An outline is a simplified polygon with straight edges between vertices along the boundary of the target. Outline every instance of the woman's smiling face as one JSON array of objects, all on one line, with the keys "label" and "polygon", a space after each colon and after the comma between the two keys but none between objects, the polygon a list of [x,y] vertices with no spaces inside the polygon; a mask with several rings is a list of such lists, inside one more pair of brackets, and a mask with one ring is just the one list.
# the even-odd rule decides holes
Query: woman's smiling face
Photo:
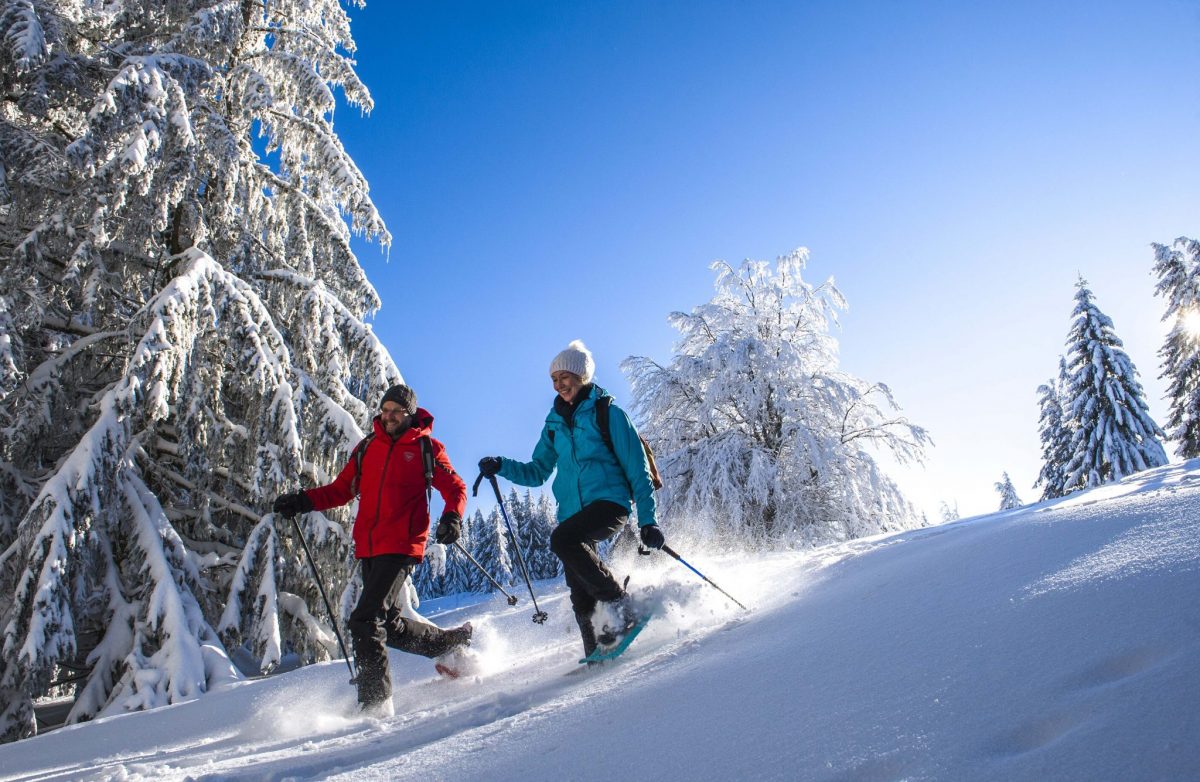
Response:
[{"label": "woman's smiling face", "polygon": [[565,370],[561,370],[551,373],[552,382],[555,390],[564,401],[568,403],[573,402],[583,385],[580,376]]}]

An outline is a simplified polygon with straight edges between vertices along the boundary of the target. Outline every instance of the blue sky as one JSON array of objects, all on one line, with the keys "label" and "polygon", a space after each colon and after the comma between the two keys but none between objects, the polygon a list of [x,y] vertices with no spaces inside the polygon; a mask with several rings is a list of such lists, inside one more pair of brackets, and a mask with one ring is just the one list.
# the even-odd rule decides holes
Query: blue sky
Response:
[{"label": "blue sky", "polygon": [[473,479],[478,458],[492,453],[528,459],[550,401],[549,361],[570,340],[581,337],[597,355],[598,381],[626,403],[630,390],[617,365],[630,354],[668,360],[676,336],[665,319],[712,297],[712,260],[772,259],[802,245],[811,249],[810,283],[833,276],[850,303],[840,335],[844,368],[865,379],[888,383],[911,420],[928,428],[935,441],[925,468],[897,475],[915,502],[934,517],[942,500],[968,515],[996,509],[995,483],[1006,469],[1026,502],[1040,465],[1035,387],[1057,373],[1078,274],[1085,275],[1140,371],[1156,421],[1167,417],[1156,353],[1166,329],[1153,288],[1151,242],[1200,233],[1200,4],[1192,2],[457,2],[374,2],[352,14],[359,72],[377,102],[369,117],[343,106],[334,126],[365,175],[394,239],[389,255],[362,243],[358,255],[384,301],[374,325],[410,384],[437,418],[435,431],[462,472]]}]

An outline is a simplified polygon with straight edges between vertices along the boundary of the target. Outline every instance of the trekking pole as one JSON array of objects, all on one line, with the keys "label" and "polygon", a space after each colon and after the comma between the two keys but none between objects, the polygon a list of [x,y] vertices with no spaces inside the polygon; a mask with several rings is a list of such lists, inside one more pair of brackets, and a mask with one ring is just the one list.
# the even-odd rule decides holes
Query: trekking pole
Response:
[{"label": "trekking pole", "polygon": [[723,594],[744,610],[749,611],[747,607],[737,600],[694,567],[685,560],[676,552],[667,545],[662,545],[660,550],[677,560],[705,581]]},{"label": "trekking pole", "polygon": [[505,595],[510,606],[515,606],[519,600],[515,596],[508,593],[494,577],[464,548],[460,542],[456,541],[452,544],[475,565],[479,569],[498,591]]},{"label": "trekking pole", "polygon": [[[508,530],[509,536],[517,553],[518,561],[525,581],[529,590],[535,611],[532,619],[533,623],[543,624],[548,618],[548,614],[538,607],[524,558],[518,541],[514,533],[504,506],[500,490],[495,475],[487,476],[494,490],[498,504]],[[473,496],[477,496],[478,486],[485,476],[481,472],[473,487]]]},{"label": "trekking pole", "polygon": [[313,557],[303,533],[294,515],[290,519],[308,560],[309,565],[328,613],[334,633],[351,675],[351,683],[355,683],[356,675],[339,629],[332,607],[325,590]]}]

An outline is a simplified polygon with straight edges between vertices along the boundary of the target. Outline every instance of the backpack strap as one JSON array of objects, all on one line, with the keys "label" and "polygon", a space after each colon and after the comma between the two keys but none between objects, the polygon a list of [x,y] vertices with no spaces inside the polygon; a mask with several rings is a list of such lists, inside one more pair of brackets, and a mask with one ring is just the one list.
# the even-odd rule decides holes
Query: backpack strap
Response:
[{"label": "backpack strap", "polygon": [[375,433],[371,432],[358,443],[353,450],[351,456],[355,466],[355,474],[351,484],[351,490],[352,496],[357,496],[359,492],[359,487],[362,470],[362,466],[365,452],[370,443],[375,438]]},{"label": "backpack strap", "polygon": [[435,460],[431,439],[429,435],[424,435],[419,438],[424,474],[427,509],[429,516],[429,526],[433,527],[432,512],[433,475]]},{"label": "backpack strap", "polygon": [[425,483],[427,496],[431,498],[434,470],[436,461],[434,455],[431,438],[427,435],[423,435],[420,439],[420,445],[421,449]]},{"label": "backpack strap", "polygon": [[615,450],[611,435],[610,424],[610,408],[613,397],[605,396],[601,396],[595,403],[597,424],[602,440],[613,455],[618,458],[618,464],[620,461]]}]

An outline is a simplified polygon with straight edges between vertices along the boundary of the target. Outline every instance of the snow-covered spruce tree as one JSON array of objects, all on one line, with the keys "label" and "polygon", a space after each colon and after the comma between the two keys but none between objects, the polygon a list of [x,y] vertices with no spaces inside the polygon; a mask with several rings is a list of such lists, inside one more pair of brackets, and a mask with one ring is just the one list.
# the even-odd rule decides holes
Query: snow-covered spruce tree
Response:
[{"label": "snow-covered spruce tree", "polygon": [[1155,292],[1166,300],[1166,309],[1162,319],[1172,321],[1172,326],[1159,353],[1162,360],[1162,377],[1168,380],[1167,398],[1170,404],[1167,424],[1171,438],[1177,441],[1176,454],[1184,458],[1200,457],[1200,241],[1180,236],[1171,247],[1154,243],[1155,257],[1154,272],[1160,277]]},{"label": "snow-covered spruce tree", "polygon": [[[447,594],[476,592],[476,578],[483,578],[465,556],[457,555],[454,558],[454,567],[447,572],[455,580],[447,584]],[[475,557],[478,550],[478,538],[488,523],[480,510],[478,509],[464,520],[462,536],[459,541],[464,548]]]},{"label": "snow-covered spruce tree", "polygon": [[449,594],[443,591],[446,584],[447,569],[450,565],[451,547],[438,544],[431,541],[427,546],[422,564],[416,568],[411,579],[418,594],[427,600]]},{"label": "snow-covered spruce tree", "polygon": [[[471,592],[471,580],[474,576],[476,569],[472,563],[460,551],[455,551],[448,559],[448,565],[442,590],[443,594],[456,594]],[[463,520],[462,534],[459,541],[460,546],[468,551],[473,551],[475,547],[474,541],[486,522],[478,509],[474,514]]]},{"label": "snow-covered spruce tree", "polygon": [[917,513],[880,469],[867,446],[881,447],[902,461],[919,457],[928,438],[923,429],[886,412],[897,409],[890,391],[883,383],[869,383],[838,370],[836,339],[830,333],[845,302],[831,280],[815,288],[800,277],[809,253],[802,248],[772,263],[747,261],[737,270],[723,262],[715,263],[716,297],[689,313],[672,313],[670,323],[683,334],[667,366],[643,357],[629,357],[622,366],[632,382],[634,411],[657,455],[666,487],[658,494],[663,517],[671,524],[686,520],[691,529],[704,522],[715,534],[760,541],[813,542],[844,539],[920,524]]},{"label": "snow-covered spruce tree", "polygon": [[1064,403],[1064,395],[1069,383],[1065,358],[1060,356],[1058,378],[1038,387],[1039,403],[1039,435],[1042,446],[1042,467],[1034,487],[1043,486],[1042,500],[1060,497],[1066,493],[1067,474],[1066,470],[1072,454],[1071,446],[1074,427]]},{"label": "snow-covered spruce tree", "polygon": [[[558,560],[550,548],[550,537],[554,524],[554,511],[551,505],[542,499],[546,496],[540,493],[536,501],[531,491],[527,489],[522,497],[514,487],[505,500],[505,506],[517,536],[531,579],[554,578],[557,574]],[[516,554],[512,551],[511,556],[514,579],[520,577],[520,566],[516,559]]]},{"label": "snow-covered spruce tree", "polygon": [[540,493],[535,500],[527,491],[527,501],[530,509],[532,532],[531,552],[529,564],[532,579],[555,579],[559,574],[561,563],[551,549],[551,535],[556,524],[556,506],[546,494]]},{"label": "snow-covered spruce tree", "polygon": [[[471,567],[465,558],[455,545],[444,546],[431,541],[427,547],[424,563],[416,569],[414,579],[415,588],[420,596],[426,599],[451,595],[469,591],[466,580],[468,575],[466,568]],[[458,544],[470,551],[473,527],[483,521],[473,521],[473,517],[468,515],[464,520]]]},{"label": "snow-covered spruce tree", "polygon": [[1064,488],[1067,493],[1112,482],[1131,474],[1168,463],[1161,441],[1164,433],[1151,418],[1137,372],[1115,332],[1111,319],[1098,309],[1085,280],[1079,277],[1072,326],[1068,336],[1067,357],[1069,376],[1065,396],[1070,417],[1074,426]]},{"label": "snow-covered spruce tree", "polygon": [[[480,565],[498,582],[505,585],[513,583],[515,569],[513,560],[510,556],[508,539],[505,526],[498,507],[493,509],[485,519],[478,511],[475,521],[477,525],[473,531],[473,555]],[[484,574],[472,566],[473,572],[469,576],[470,592],[485,593],[493,590],[492,584]]]},{"label": "snow-covered spruce tree", "polygon": [[[350,248],[351,231],[390,241],[363,179],[332,131],[335,87],[350,104],[369,110],[372,99],[354,74],[348,18],[336,0],[144,2],[64,2],[0,0],[0,174],[0,592],[8,597],[0,611],[0,736],[8,740],[35,732],[33,700],[76,680],[72,720],[188,699],[233,673],[227,651],[238,646],[266,670],[288,651],[310,659],[337,652],[324,610],[290,528],[264,511],[279,490],[328,479],[343,463],[383,390],[401,375],[364,320],[380,303]],[[308,514],[304,526],[329,587],[341,588],[350,572],[347,514]]]},{"label": "snow-covered spruce tree", "polygon": [[[521,547],[523,553],[527,559],[531,556],[531,508],[512,487],[504,501],[504,506],[516,537],[516,544]],[[527,490],[526,497],[531,496]]]},{"label": "snow-covered spruce tree", "polygon": [[[532,543],[531,508],[521,497],[513,486],[504,500],[504,506],[516,537],[516,545],[520,547],[528,565],[533,559]],[[510,543],[510,555],[512,571],[515,577],[519,577],[520,571],[515,551],[511,551]],[[526,497],[530,497],[530,492],[526,491]]]},{"label": "snow-covered spruce tree", "polygon": [[1007,472],[1003,472],[1002,480],[995,484],[995,489],[1001,496],[999,510],[1003,511],[1018,508],[1022,506],[1022,502],[1017,494],[1016,490]]}]

